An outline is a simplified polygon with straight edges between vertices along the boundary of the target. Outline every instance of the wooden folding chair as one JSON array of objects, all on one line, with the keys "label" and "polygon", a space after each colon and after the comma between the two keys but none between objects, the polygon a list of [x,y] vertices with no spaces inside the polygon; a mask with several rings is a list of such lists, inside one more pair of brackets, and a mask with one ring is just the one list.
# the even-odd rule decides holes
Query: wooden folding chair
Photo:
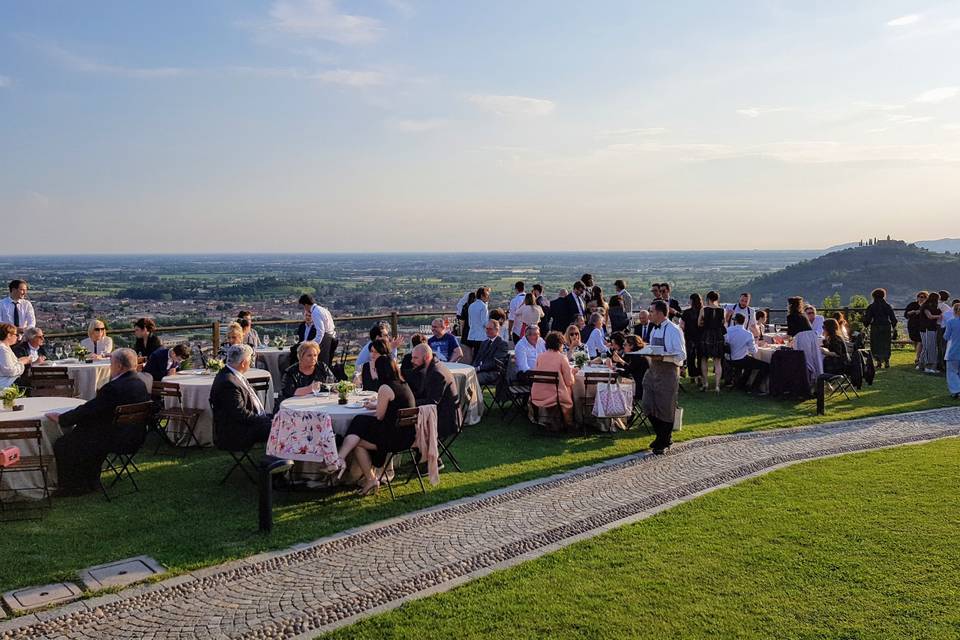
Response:
[{"label": "wooden folding chair", "polygon": [[[34,441],[38,456],[22,456],[16,464],[5,468],[0,466],[0,519],[9,520],[40,519],[51,504],[51,493],[49,488],[47,470],[52,458],[42,455],[43,435],[41,420],[6,421],[0,422],[0,446],[6,445],[14,441]],[[13,489],[2,489],[4,476],[14,474],[39,472],[43,482],[39,485],[20,488],[38,490],[42,490],[42,499],[38,501],[31,500],[21,501],[3,499],[5,494],[13,493]]]},{"label": "wooden folding chair", "polygon": [[[196,408],[183,408],[182,392],[179,384],[154,380],[151,394],[156,404],[160,408],[155,415],[152,423],[153,429],[162,439],[157,445],[154,451],[155,456],[164,440],[169,446],[182,450],[184,456],[191,446],[191,441],[197,448],[202,446],[196,435],[196,427],[203,410]],[[173,406],[167,406],[168,400],[172,400]],[[185,436],[187,442],[181,442]]]},{"label": "wooden folding chair", "polygon": [[[114,487],[125,475],[131,482],[135,493],[140,490],[133,475],[133,471],[140,472],[133,460],[143,443],[144,438],[140,437],[131,442],[113,446],[108,453],[103,471],[111,471],[114,475],[110,488]],[[153,413],[154,407],[152,400],[146,402],[122,405],[115,408],[112,428],[115,434],[136,429],[142,430],[144,437]],[[105,497],[109,502],[110,498],[106,487],[101,481],[100,486]]]},{"label": "wooden folding chair", "polygon": [[[398,451],[389,451],[379,478],[381,483],[386,482],[392,499],[395,499],[392,480],[386,474],[387,470],[390,466],[391,461],[398,456],[402,457],[403,453],[409,453],[411,460],[413,469],[408,476],[404,484],[408,483],[412,480],[414,473],[417,476],[422,492],[426,493],[425,487],[422,474],[417,463],[417,451],[413,447]],[[407,409],[401,409],[398,413],[397,424],[397,428],[415,428],[417,423],[418,418],[419,408],[414,407]]]},{"label": "wooden folding chair", "polygon": [[67,367],[30,366],[25,380],[30,397],[75,397],[76,391],[74,381],[69,378]]},{"label": "wooden folding chair", "polygon": [[248,380],[249,385],[256,394],[261,397],[265,409],[268,405],[268,396],[270,392],[270,379],[256,379],[254,380]]},{"label": "wooden folding chair", "polygon": [[[550,371],[530,370],[527,374],[527,379],[530,384],[532,389],[533,385],[538,383],[554,386],[556,395],[557,402],[554,406],[560,413],[560,421],[563,425],[563,429],[547,429],[548,432],[566,431],[566,426],[562,419],[562,410],[560,406],[560,397],[559,393],[560,377],[558,372]],[[528,398],[528,409],[535,417],[536,423],[540,426],[545,426],[541,423],[539,414],[542,409],[532,403],[532,399]],[[547,407],[548,410],[553,407]]]}]

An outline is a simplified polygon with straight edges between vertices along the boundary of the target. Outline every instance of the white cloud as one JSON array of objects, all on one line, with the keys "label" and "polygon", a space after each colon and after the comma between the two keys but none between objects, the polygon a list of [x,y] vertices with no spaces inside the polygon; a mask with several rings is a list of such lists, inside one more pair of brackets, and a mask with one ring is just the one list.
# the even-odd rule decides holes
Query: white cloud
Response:
[{"label": "white cloud", "polygon": [[385,84],[385,77],[381,72],[375,71],[336,69],[316,73],[312,77],[325,83],[336,84],[353,87],[362,87],[379,86]]},{"label": "white cloud", "polygon": [[482,109],[503,116],[543,116],[551,114],[555,108],[555,103],[549,100],[519,96],[480,94],[468,96],[467,100]]},{"label": "white cloud", "polygon": [[7,76],[0,75],[0,88],[7,88],[11,86],[13,82],[11,78]]},{"label": "white cloud", "polygon": [[95,59],[83,56],[67,50],[53,43],[45,42],[33,39],[26,39],[36,48],[68,69],[74,71],[85,73],[94,73],[133,78],[166,78],[187,75],[194,72],[187,69],[176,67],[143,67],[127,66],[101,62]]},{"label": "white cloud", "polygon": [[646,128],[632,128],[609,130],[600,131],[600,135],[606,137],[619,137],[642,136],[654,136],[666,134],[669,130],[663,127],[650,127]]},{"label": "white cloud", "polygon": [[385,0],[386,4],[398,13],[404,17],[410,17],[415,13],[415,9],[412,3],[405,0]]},{"label": "white cloud", "polygon": [[887,26],[896,27],[906,26],[917,23],[921,20],[921,16],[918,14],[909,14],[891,20],[886,23]]},{"label": "white cloud", "polygon": [[449,123],[446,119],[434,118],[432,119],[398,119],[388,120],[386,123],[389,128],[404,133],[421,133],[445,128]]},{"label": "white cloud", "polygon": [[735,110],[737,113],[746,117],[752,118],[756,118],[762,115],[773,113],[783,112],[793,110],[789,107],[749,107]]},{"label": "white cloud", "polygon": [[960,94],[960,87],[956,86],[949,86],[932,89],[922,93],[915,98],[915,102],[933,104],[937,104],[951,99]]},{"label": "white cloud", "polygon": [[269,18],[266,28],[271,31],[306,38],[313,38],[330,41],[345,45],[359,45],[373,43],[383,35],[384,28],[379,20],[366,16],[346,14],[339,11],[334,0],[279,0],[274,2],[269,11]]}]

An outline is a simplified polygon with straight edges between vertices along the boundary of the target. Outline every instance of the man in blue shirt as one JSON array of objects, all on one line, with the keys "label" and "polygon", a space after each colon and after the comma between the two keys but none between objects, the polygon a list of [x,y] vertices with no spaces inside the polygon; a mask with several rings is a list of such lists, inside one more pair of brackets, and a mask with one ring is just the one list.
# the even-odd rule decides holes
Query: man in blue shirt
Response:
[{"label": "man in blue shirt", "polygon": [[461,360],[463,356],[463,352],[456,337],[446,331],[446,327],[442,318],[436,318],[431,322],[432,335],[427,342],[437,359],[444,362],[457,362]]}]

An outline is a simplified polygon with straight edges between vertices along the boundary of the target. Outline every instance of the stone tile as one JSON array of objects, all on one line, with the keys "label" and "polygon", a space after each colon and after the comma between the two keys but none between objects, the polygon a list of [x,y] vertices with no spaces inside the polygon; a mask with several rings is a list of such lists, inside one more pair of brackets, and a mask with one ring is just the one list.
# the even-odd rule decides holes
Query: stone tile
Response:
[{"label": "stone tile", "polygon": [[22,612],[27,612],[57,604],[61,604],[78,599],[82,592],[75,584],[67,582],[37,586],[6,592],[3,596],[4,602],[9,609],[15,613]]},{"label": "stone tile", "polygon": [[165,568],[152,558],[144,555],[87,568],[81,571],[79,577],[85,588],[89,590],[97,590],[112,587],[123,587],[166,572]]}]

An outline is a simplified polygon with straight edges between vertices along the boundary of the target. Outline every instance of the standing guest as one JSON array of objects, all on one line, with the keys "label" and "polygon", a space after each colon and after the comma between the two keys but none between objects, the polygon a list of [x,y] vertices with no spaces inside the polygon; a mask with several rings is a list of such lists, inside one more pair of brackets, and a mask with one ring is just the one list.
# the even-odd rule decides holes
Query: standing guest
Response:
[{"label": "standing guest", "polygon": [[518,380],[525,382],[529,371],[535,369],[538,356],[545,350],[545,342],[541,337],[540,330],[538,325],[532,325],[527,327],[524,339],[518,342],[515,347],[515,358]]},{"label": "standing guest", "polygon": [[648,310],[643,309],[638,312],[638,322],[634,327],[634,333],[642,339],[646,343],[648,342],[650,333],[653,327],[650,321],[650,315]]},{"label": "standing guest", "polygon": [[555,372],[559,374],[559,385],[555,386],[550,384],[537,382],[532,385],[530,399],[531,403],[540,408],[559,407],[564,424],[568,428],[573,425],[573,398],[572,391],[575,381],[576,369],[571,367],[570,363],[561,350],[563,346],[563,337],[559,332],[551,331],[545,339],[545,350],[537,358],[535,365],[536,371]]},{"label": "standing guest", "polygon": [[698,350],[701,364],[701,391],[707,391],[709,387],[709,361],[713,359],[715,379],[715,392],[719,394],[723,371],[723,361],[725,350],[724,331],[724,311],[719,304],[719,294],[711,289],[706,296],[706,304],[701,309],[698,321],[700,333],[700,341]]},{"label": "standing guest", "polygon": [[627,290],[625,281],[621,279],[617,279],[614,284],[616,295],[621,298],[623,308],[628,317],[632,317],[633,309],[633,299],[631,294]]},{"label": "standing guest", "polygon": [[298,301],[305,311],[310,313],[312,320],[317,332],[315,340],[319,345],[321,350],[320,361],[329,364],[332,360],[333,341],[336,337],[335,327],[333,317],[329,310],[315,302],[313,297],[308,294],[302,294]]},{"label": "standing guest", "polygon": [[563,304],[557,305],[551,304],[552,321],[551,326],[551,330],[563,332],[569,325],[573,323],[575,318],[578,314],[582,316],[585,312],[585,303],[584,299],[585,291],[585,286],[582,281],[578,281],[573,284],[572,290],[565,298]]},{"label": "standing guest", "polygon": [[952,316],[945,325],[945,338],[947,342],[945,357],[948,388],[954,399],[960,399],[960,302],[954,302],[952,309]]},{"label": "standing guest", "polygon": [[793,349],[803,351],[808,379],[808,386],[813,387],[817,379],[823,372],[823,358],[818,335],[813,331],[812,322],[816,316],[815,310],[809,305],[805,305],[802,297],[788,297],[787,335],[793,338]]},{"label": "standing guest", "polygon": [[136,338],[134,350],[139,357],[148,357],[155,351],[163,346],[159,337],[155,334],[156,328],[155,322],[150,318],[143,317],[137,320],[134,324],[134,334]]},{"label": "standing guest", "polygon": [[327,365],[319,360],[320,352],[319,345],[313,341],[305,341],[298,346],[297,362],[286,369],[283,374],[281,381],[280,401],[293,397],[305,396],[324,390],[326,382],[332,379],[333,375]]},{"label": "standing guest", "polygon": [[755,310],[750,306],[751,294],[746,292],[740,294],[739,298],[737,303],[725,306],[725,324],[728,328],[733,325],[733,316],[740,315],[745,318],[744,327],[756,336],[756,319]]},{"label": "standing guest", "polygon": [[661,298],[668,303],[668,307],[669,319],[672,321],[682,315],[682,310],[678,300],[671,297],[672,286],[667,282],[662,282],[659,287]]},{"label": "standing guest", "polygon": [[[823,350],[823,369],[825,373],[838,375],[846,374],[850,362],[850,358],[845,340],[840,334],[838,322],[833,318],[824,320],[824,334],[822,346]],[[871,347],[874,340],[871,336]]]},{"label": "standing guest", "polygon": [[516,314],[520,307],[525,304],[526,295],[525,294],[525,283],[522,281],[517,281],[514,286],[516,294],[511,300],[508,306],[508,334],[514,343],[520,340],[521,334],[519,327],[514,328],[517,321]]},{"label": "standing guest", "polygon": [[375,360],[377,376],[381,383],[375,400],[365,402],[365,408],[375,410],[375,415],[357,415],[351,422],[339,452],[342,463],[340,468],[345,470],[347,457],[353,454],[360,468],[363,482],[359,491],[361,495],[375,494],[380,487],[373,467],[383,467],[389,452],[407,450],[416,438],[416,426],[400,428],[398,424],[399,410],[416,407],[416,400],[409,386],[403,378],[395,361],[388,355]]},{"label": "standing guest", "polygon": [[938,294],[940,298],[939,308],[942,313],[938,322],[938,334],[937,338],[938,344],[938,370],[945,371],[945,354],[946,350],[945,329],[946,324],[953,316],[952,305],[948,302],[950,299],[950,293],[945,290],[940,290]]},{"label": "standing guest", "polygon": [[651,357],[650,367],[643,379],[643,409],[657,435],[650,446],[654,454],[663,454],[671,444],[679,384],[679,370],[686,358],[683,333],[676,325],[668,320],[669,306],[661,299],[650,306],[650,313],[654,328],[651,334],[650,345],[663,347],[663,356]]},{"label": "standing guest", "polygon": [[836,320],[838,327],[838,335],[844,340],[849,340],[849,325],[843,312],[838,310],[831,314],[832,319]]},{"label": "standing guest", "polygon": [[922,348],[922,340],[921,331],[924,324],[922,306],[925,302],[928,296],[927,291],[921,291],[916,294],[916,299],[908,304],[905,309],[904,316],[907,321],[907,329],[909,340],[912,342],[915,349],[915,365],[920,370],[920,359]]},{"label": "standing guest", "polygon": [[652,302],[657,300],[661,300],[662,298],[660,283],[656,282],[651,284],[650,292],[652,297]]},{"label": "standing guest", "polygon": [[422,344],[414,347],[412,354],[413,368],[407,380],[418,406],[433,404],[437,405],[438,438],[445,439],[457,432],[462,424],[458,386],[452,374],[443,362],[436,359],[428,344]]},{"label": "standing guest", "polygon": [[17,329],[12,323],[0,323],[0,389],[14,385],[17,380],[24,372],[25,368],[31,361],[29,356],[16,356],[11,347],[17,343],[18,338]]},{"label": "standing guest", "polygon": [[313,325],[311,315],[305,312],[304,319],[297,327],[295,331],[296,343],[290,347],[290,364],[296,364],[297,360],[297,354],[300,344],[307,341],[315,341],[316,329]]},{"label": "standing guest", "polygon": [[474,359],[472,364],[476,370],[478,380],[480,384],[491,384],[497,381],[499,374],[499,370],[507,361],[509,348],[506,342],[500,335],[500,324],[495,320],[488,320],[485,326],[486,339],[480,343],[475,352]]},{"label": "standing guest", "polygon": [[435,318],[431,324],[432,336],[426,340],[431,349],[431,358],[435,358],[442,362],[450,362],[455,363],[460,361],[463,357],[463,352],[455,336],[448,332],[442,318]]},{"label": "standing guest", "polygon": [[606,336],[602,325],[603,319],[602,313],[597,312],[593,312],[590,317],[591,324],[587,334],[587,338],[585,344],[587,352],[590,358],[595,358],[602,355],[607,351],[606,340]]},{"label": "standing guest", "polygon": [[122,348],[111,352],[110,381],[98,390],[95,397],[84,404],[63,414],[49,413],[45,416],[62,427],[75,427],[55,441],[53,447],[56,460],[59,489],[55,495],[62,496],[80,495],[99,489],[101,468],[109,452],[115,447],[136,448],[142,444],[146,434],[146,425],[130,425],[120,430],[113,429],[114,412],[118,406],[146,402],[151,398],[143,380],[136,374],[137,356],[131,349]]},{"label": "standing guest", "polygon": [[532,293],[527,293],[524,299],[524,304],[519,307],[516,313],[516,321],[513,327],[513,330],[521,340],[525,335],[527,327],[534,325],[539,325],[543,317],[543,311],[539,305],[537,305],[535,297]]},{"label": "standing guest", "polygon": [[378,339],[383,339],[391,348],[390,354],[394,359],[398,359],[398,349],[404,339],[400,336],[391,339],[390,332],[390,325],[382,321],[373,325],[369,331],[369,340],[361,348],[355,363],[355,369],[360,370],[369,360],[372,353],[370,347],[371,343]]},{"label": "standing guest", "polygon": [[191,352],[189,346],[185,343],[175,345],[173,348],[160,348],[153,352],[148,358],[143,368],[143,372],[152,376],[155,381],[159,381],[168,376],[175,375],[183,366],[185,362],[190,356]]},{"label": "standing guest", "polygon": [[922,341],[921,364],[926,374],[937,374],[938,352],[938,346],[937,342],[939,323],[942,313],[939,307],[940,300],[938,292],[930,292],[922,307],[922,314],[921,337]]},{"label": "standing guest", "polygon": [[543,285],[538,283],[533,286],[533,291],[535,302],[540,308],[542,312],[541,319],[539,323],[542,335],[544,335],[549,331],[550,317],[550,303],[543,294]]},{"label": "standing guest", "polygon": [[388,342],[383,337],[374,340],[369,343],[368,352],[368,359],[361,367],[358,373],[356,373],[354,383],[359,383],[364,391],[377,391],[381,383],[377,378],[375,362],[378,358],[385,356],[393,357]]},{"label": "standing guest", "polygon": [[30,363],[43,362],[47,359],[47,353],[44,346],[45,339],[43,331],[36,327],[25,329],[23,336],[23,340],[12,348],[13,352],[18,358],[26,356],[30,358]]},{"label": "standing guest", "polygon": [[694,293],[689,296],[690,306],[682,312],[680,320],[680,327],[684,335],[687,356],[686,367],[687,376],[697,381],[701,378],[701,359],[699,345],[701,334],[699,323],[700,311],[703,307],[703,302],[699,293]]},{"label": "standing guest", "polygon": [[610,296],[608,310],[608,317],[610,325],[610,329],[615,332],[625,333],[629,326],[630,317],[623,306],[624,303],[622,297],[618,295]]},{"label": "standing guest", "polygon": [[592,298],[592,290],[594,286],[594,280],[592,274],[584,273],[580,279],[584,286],[584,290],[581,295],[585,306]]},{"label": "standing guest", "polygon": [[254,353],[250,345],[240,344],[231,347],[227,352],[226,365],[217,373],[212,385],[209,400],[213,416],[213,429],[215,444],[218,448],[235,451],[244,450],[254,444],[267,441],[271,429],[272,416],[266,412],[263,403],[257,393],[253,390],[245,376],[250,367],[250,360]]},{"label": "standing guest", "polygon": [[106,358],[113,350],[113,342],[112,338],[106,335],[106,330],[105,322],[101,319],[95,319],[90,321],[87,331],[88,337],[84,339],[80,342],[80,346],[88,351],[96,359]]},{"label": "standing guest", "polygon": [[19,334],[26,329],[36,326],[36,316],[31,302],[27,299],[28,285],[25,280],[15,279],[9,282],[9,295],[0,301],[0,322],[11,324],[17,328]]},{"label": "standing guest", "polygon": [[[244,329],[245,334],[244,339],[244,343],[255,349],[260,348],[261,342],[258,333],[252,326],[253,318],[252,312],[245,310],[241,310],[238,314],[237,321]],[[244,324],[243,320],[246,320],[246,325]]]},{"label": "standing guest", "polygon": [[[878,368],[890,367],[891,345],[898,321],[893,309],[886,300],[886,289],[878,288],[872,291],[871,295],[873,300],[866,309],[863,316],[863,326],[870,329],[870,349]],[[837,332],[839,336],[839,325]]]},{"label": "standing guest", "polygon": [[586,310],[590,313],[597,311],[606,314],[606,302],[605,302],[602,290],[599,286],[595,285],[590,290],[589,300],[586,305]]},{"label": "standing guest", "polygon": [[466,342],[472,349],[476,350],[485,339],[485,328],[489,319],[489,312],[488,303],[490,295],[490,291],[489,287],[481,287],[477,289],[475,301],[469,306],[468,313],[469,327],[470,331]]},{"label": "standing guest", "polygon": [[754,370],[763,371],[763,375],[758,375],[754,383],[755,387],[759,385],[768,367],[765,363],[754,358],[758,351],[754,334],[745,327],[747,316],[743,314],[733,314],[732,323],[723,338],[730,349],[730,363],[733,373],[733,385],[738,388],[746,388],[750,375]]},{"label": "standing guest", "polygon": [[[563,315],[566,311],[568,292],[565,288],[561,288],[558,293],[558,297],[551,301],[548,307],[548,316],[544,318],[548,322],[548,327],[552,330],[560,330],[555,328],[558,323],[557,318]],[[542,329],[542,334],[545,336],[548,331],[544,332]]]},{"label": "standing guest", "polygon": [[467,346],[469,335],[469,315],[468,311],[470,307],[476,299],[476,292],[469,292],[464,303],[460,306],[458,308],[460,323],[460,338],[466,347]]},{"label": "standing guest", "polygon": [[810,323],[812,329],[818,338],[822,337],[824,317],[818,314],[816,308],[810,304],[804,306],[804,314]]},{"label": "standing guest", "polygon": [[570,325],[563,335],[564,339],[564,352],[572,357],[572,354],[577,351],[585,351],[585,347],[582,342],[582,335],[580,329],[575,325]]}]

